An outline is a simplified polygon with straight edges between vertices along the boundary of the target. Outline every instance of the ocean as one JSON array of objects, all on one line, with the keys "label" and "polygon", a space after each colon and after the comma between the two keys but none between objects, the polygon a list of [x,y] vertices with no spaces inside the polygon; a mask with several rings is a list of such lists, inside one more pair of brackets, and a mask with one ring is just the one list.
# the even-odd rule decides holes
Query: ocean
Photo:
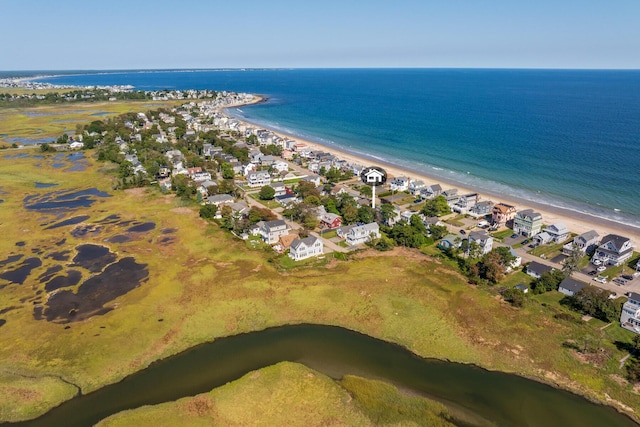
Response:
[{"label": "ocean", "polygon": [[43,81],[59,84],[90,85],[131,85],[142,90],[169,89],[208,89],[256,93],[268,97],[267,103],[230,110],[232,114],[267,127],[429,175],[482,191],[504,194],[506,199],[526,200],[640,227],[640,70],[517,70],[495,69],[268,69],[264,70],[188,70],[97,72],[46,77]]}]

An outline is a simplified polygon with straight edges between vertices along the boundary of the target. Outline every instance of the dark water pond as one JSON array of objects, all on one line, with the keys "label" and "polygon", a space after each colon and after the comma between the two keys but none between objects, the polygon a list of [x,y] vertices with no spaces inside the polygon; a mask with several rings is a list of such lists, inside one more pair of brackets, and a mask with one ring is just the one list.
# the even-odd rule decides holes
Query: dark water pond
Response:
[{"label": "dark water pond", "polygon": [[15,270],[6,271],[0,274],[0,278],[16,284],[23,284],[33,269],[38,267],[42,265],[42,261],[36,257],[26,258]]},{"label": "dark water pond", "polygon": [[57,223],[47,227],[44,229],[53,229],[65,226],[78,224],[90,218],[91,217],[87,215],[83,215],[81,216],[77,216]]},{"label": "dark water pond", "polygon": [[76,248],[78,253],[73,259],[74,264],[87,269],[92,272],[99,272],[103,270],[103,268],[112,263],[117,259],[117,255],[111,252],[108,247],[91,244],[83,244],[85,245],[80,245]]},{"label": "dark water pond", "polygon": [[145,232],[153,230],[156,226],[154,222],[146,222],[144,223],[138,224],[131,227],[126,230],[128,232]]},{"label": "dark water pond", "polygon": [[99,191],[96,187],[83,190],[58,191],[40,195],[33,195],[25,197],[23,202],[26,209],[38,211],[48,211],[58,209],[73,209],[90,207],[99,198],[110,197],[109,193]]},{"label": "dark water pond", "polygon": [[127,409],[174,400],[204,392],[238,378],[251,371],[283,361],[299,362],[335,378],[353,374],[385,380],[444,402],[450,402],[459,409],[500,426],[565,426],[598,427],[637,426],[632,420],[610,408],[592,403],[576,395],[514,375],[489,371],[473,366],[420,358],[398,346],[338,327],[315,325],[296,325],[283,327],[221,339],[195,347],[176,356],[154,363],[148,368],[117,383],[88,394],[74,398],[37,419],[19,425],[42,426],[89,426],[110,415]]},{"label": "dark water pond", "polygon": [[46,183],[36,182],[35,184],[35,188],[48,188],[59,185],[55,183]]}]

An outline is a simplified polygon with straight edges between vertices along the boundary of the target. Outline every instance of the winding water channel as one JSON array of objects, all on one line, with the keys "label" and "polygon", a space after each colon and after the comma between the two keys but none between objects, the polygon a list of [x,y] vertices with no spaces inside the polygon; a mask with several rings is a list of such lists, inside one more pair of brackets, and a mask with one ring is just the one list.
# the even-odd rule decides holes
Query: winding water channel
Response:
[{"label": "winding water channel", "polygon": [[298,362],[334,378],[339,378],[346,374],[355,374],[370,378],[381,379],[436,399],[461,411],[500,426],[595,426],[599,427],[638,426],[634,421],[609,407],[595,404],[579,396],[515,375],[489,371],[469,365],[420,358],[399,346],[339,327],[316,325],[294,325],[275,328],[221,339],[200,345],[170,358],[155,363],[146,369],[130,376],[120,382],[70,400],[37,419],[14,425],[43,426],[89,426],[112,414],[136,407],[170,401],[208,391],[238,378],[251,371],[283,361]]}]

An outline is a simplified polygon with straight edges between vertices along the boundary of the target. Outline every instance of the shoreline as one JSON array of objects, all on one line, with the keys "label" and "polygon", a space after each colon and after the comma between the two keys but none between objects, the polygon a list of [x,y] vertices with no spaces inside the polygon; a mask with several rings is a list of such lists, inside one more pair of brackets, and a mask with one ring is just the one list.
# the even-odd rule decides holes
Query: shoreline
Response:
[{"label": "shoreline", "polygon": [[390,176],[407,176],[413,179],[422,180],[427,185],[440,184],[443,189],[456,188],[460,194],[473,193],[478,193],[480,200],[491,200],[496,203],[501,202],[512,205],[517,207],[518,211],[525,209],[532,209],[542,215],[544,224],[549,225],[558,222],[564,223],[571,232],[581,234],[590,230],[596,230],[601,238],[608,234],[617,234],[630,238],[634,244],[640,243],[640,227],[593,215],[588,213],[520,198],[516,196],[504,195],[500,192],[477,188],[424,170],[417,171],[407,167],[398,165],[392,161],[379,159],[365,154],[351,152],[343,147],[325,144],[287,133],[243,117],[239,117],[228,110],[246,105],[254,105],[265,102],[269,99],[263,95],[255,95],[256,101],[241,105],[225,106],[220,110],[225,114],[234,118],[247,126],[264,128],[283,138],[290,139],[307,145],[308,149],[328,152],[346,161],[364,166],[378,166],[384,168]]}]

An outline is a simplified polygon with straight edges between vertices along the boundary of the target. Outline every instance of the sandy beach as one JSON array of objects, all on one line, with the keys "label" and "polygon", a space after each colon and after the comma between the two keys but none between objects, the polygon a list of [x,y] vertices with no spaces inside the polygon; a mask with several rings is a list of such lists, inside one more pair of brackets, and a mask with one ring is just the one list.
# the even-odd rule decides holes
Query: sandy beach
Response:
[{"label": "sandy beach", "polygon": [[[608,234],[616,234],[630,238],[636,246],[640,243],[640,228],[597,217],[581,212],[577,212],[540,203],[516,199],[512,197],[506,198],[500,194],[462,186],[443,177],[432,173],[409,171],[387,162],[361,157],[335,147],[322,144],[278,131],[258,123],[250,122],[232,115],[226,109],[238,106],[226,106],[221,110],[227,115],[236,119],[248,126],[268,129],[280,137],[293,140],[297,142],[306,144],[311,150],[317,150],[330,153],[349,162],[366,166],[378,166],[384,168],[389,176],[406,176],[413,180],[422,180],[426,185],[439,184],[445,189],[456,188],[460,194],[476,193],[480,195],[481,200],[490,200],[496,203],[501,202],[515,206],[519,211],[525,209],[532,209],[542,215],[544,224],[550,225],[561,221],[573,232],[580,234],[594,229],[602,237]],[[260,98],[250,104],[263,102],[264,98]]]}]

